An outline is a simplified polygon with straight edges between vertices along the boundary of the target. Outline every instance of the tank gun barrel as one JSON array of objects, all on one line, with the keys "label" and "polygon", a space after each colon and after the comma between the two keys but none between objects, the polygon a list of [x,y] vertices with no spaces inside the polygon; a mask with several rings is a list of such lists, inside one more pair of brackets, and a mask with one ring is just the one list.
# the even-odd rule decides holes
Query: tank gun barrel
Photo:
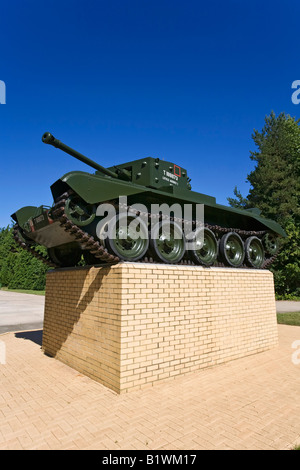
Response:
[{"label": "tank gun barrel", "polygon": [[42,141],[47,144],[51,145],[61,150],[93,168],[98,171],[102,172],[108,176],[115,178],[119,178],[117,174],[100,165],[87,157],[68,146],[57,139],[51,134],[51,133],[47,132],[42,135]]}]

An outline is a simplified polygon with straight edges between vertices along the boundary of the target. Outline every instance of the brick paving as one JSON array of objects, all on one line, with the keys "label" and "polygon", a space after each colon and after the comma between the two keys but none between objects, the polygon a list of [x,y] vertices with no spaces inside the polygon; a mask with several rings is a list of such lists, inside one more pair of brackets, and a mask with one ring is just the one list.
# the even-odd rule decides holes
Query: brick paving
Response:
[{"label": "brick paving", "polygon": [[158,450],[244,449],[287,450],[300,443],[300,364],[292,361],[292,354],[300,360],[300,346],[294,350],[291,345],[300,338],[300,327],[279,325],[279,346],[271,350],[155,384],[143,390],[133,391],[119,395],[58,361],[43,354],[41,347],[41,331],[0,334],[0,341],[5,342],[6,364],[0,364],[0,449],[45,449]]}]

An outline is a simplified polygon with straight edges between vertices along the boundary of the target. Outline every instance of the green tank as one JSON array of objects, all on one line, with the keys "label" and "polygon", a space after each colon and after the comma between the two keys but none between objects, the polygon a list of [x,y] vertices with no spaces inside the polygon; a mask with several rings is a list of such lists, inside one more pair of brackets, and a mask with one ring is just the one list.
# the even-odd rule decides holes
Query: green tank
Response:
[{"label": "green tank", "polygon": [[[50,186],[54,201],[52,207],[40,206],[26,206],[16,211],[12,216],[15,223],[13,232],[15,240],[25,249],[51,267],[66,267],[75,266],[83,260],[90,265],[128,261],[158,262],[172,264],[180,263],[207,266],[218,266],[260,268],[267,268],[276,258],[280,244],[280,238],[286,236],[282,227],[275,222],[263,217],[258,209],[241,210],[217,204],[215,197],[192,191],[187,171],[179,165],[156,158],[149,157],[106,168],[67,146],[47,132],[42,137],[42,141],[66,152],[94,169],[93,173],[78,171],[69,172]],[[47,248],[47,255],[40,254],[36,247],[41,245]]]}]

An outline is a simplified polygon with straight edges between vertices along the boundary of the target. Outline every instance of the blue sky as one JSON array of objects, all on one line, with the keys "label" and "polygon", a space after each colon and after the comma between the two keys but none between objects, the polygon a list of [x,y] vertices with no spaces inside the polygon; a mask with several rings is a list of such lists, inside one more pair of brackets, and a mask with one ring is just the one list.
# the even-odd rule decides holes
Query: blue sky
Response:
[{"label": "blue sky", "polygon": [[300,7],[297,1],[234,0],[205,2],[193,0],[109,0],[61,1],[13,0],[1,4],[0,31],[0,79],[6,83],[6,105],[0,105],[0,142],[1,172],[0,197],[0,227],[9,225],[12,212],[25,205],[52,205],[50,185],[66,172],[73,170],[89,171],[87,166],[60,151],[42,143],[41,136],[46,131],[105,166],[116,164],[147,156],[163,158],[186,168],[192,180],[193,190],[215,196],[220,204],[227,204],[227,197],[232,196],[235,184],[246,197],[250,186],[245,181],[253,166],[248,153],[255,148],[251,136],[254,128],[261,130],[265,116],[273,110],[277,114],[283,111],[299,118],[300,107],[291,102],[292,82],[300,78],[299,65],[299,45]]}]

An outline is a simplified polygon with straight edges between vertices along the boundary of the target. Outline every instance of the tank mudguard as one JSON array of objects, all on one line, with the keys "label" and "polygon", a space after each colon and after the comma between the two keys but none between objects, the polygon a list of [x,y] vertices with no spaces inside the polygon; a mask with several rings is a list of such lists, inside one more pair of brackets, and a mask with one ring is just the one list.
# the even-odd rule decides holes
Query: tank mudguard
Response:
[{"label": "tank mudguard", "polygon": [[272,220],[261,217],[254,214],[252,214],[253,218],[260,222],[261,224],[265,225],[265,227],[271,231],[272,231],[285,238],[287,235],[286,233],[280,225],[276,222]]},{"label": "tank mudguard", "polygon": [[262,226],[260,230],[264,230],[263,229],[272,231],[276,233],[280,236],[285,237],[287,236],[285,232],[281,226],[276,222],[272,220],[265,218],[260,215],[260,211],[256,210],[249,210],[237,209],[221,205],[216,204],[215,208],[216,207],[224,211],[227,211],[229,216],[234,216],[235,214],[241,217],[246,218],[249,220],[248,224],[251,228],[251,220],[257,221]]},{"label": "tank mudguard", "polygon": [[145,192],[143,187],[129,183],[107,176],[100,176],[82,172],[71,172],[66,174],[52,185],[51,188],[54,200],[62,194],[66,189],[70,188],[76,192],[83,200],[90,204],[100,203],[109,200],[117,199],[120,196],[128,196]]},{"label": "tank mudguard", "polygon": [[14,221],[17,222],[20,227],[23,228],[30,218],[35,217],[39,209],[38,207],[34,206],[26,206],[18,210],[13,214],[11,216]]}]

